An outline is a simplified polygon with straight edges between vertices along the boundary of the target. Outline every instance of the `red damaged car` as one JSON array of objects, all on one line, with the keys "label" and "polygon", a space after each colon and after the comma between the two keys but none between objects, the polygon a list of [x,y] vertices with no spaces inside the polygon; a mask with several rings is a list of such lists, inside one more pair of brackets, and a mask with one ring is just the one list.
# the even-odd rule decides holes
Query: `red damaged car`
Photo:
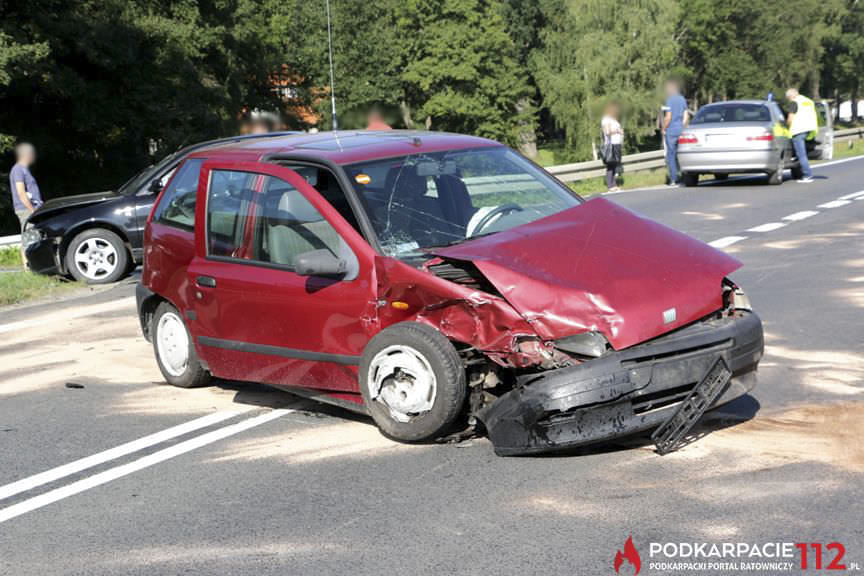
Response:
[{"label": "red damaged car", "polygon": [[586,201],[524,157],[494,141],[461,135],[397,131],[320,133],[235,143],[189,155],[154,205],[145,234],[144,271],[136,294],[141,324],[167,382],[183,387],[203,385],[210,376],[265,383],[369,413],[386,436],[406,442],[426,441],[481,425],[500,455],[533,453],[597,442],[652,429],[660,453],[673,449],[705,411],[747,393],[755,384],[755,372],[763,351],[762,325],[741,291],[726,277],[741,265],[737,260],[694,239],[639,216],[601,197]]}]

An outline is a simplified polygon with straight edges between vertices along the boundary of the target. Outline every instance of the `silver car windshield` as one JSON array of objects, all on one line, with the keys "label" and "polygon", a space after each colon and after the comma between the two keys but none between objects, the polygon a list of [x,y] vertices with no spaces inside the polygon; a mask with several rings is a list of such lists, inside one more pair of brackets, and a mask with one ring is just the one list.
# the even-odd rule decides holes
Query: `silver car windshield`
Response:
[{"label": "silver car windshield", "polygon": [[384,254],[406,260],[428,257],[424,249],[439,246],[456,244],[471,238],[495,233],[557,213],[580,203],[581,199],[562,184],[507,147],[486,148],[426,153],[346,166],[346,171],[370,219]]}]

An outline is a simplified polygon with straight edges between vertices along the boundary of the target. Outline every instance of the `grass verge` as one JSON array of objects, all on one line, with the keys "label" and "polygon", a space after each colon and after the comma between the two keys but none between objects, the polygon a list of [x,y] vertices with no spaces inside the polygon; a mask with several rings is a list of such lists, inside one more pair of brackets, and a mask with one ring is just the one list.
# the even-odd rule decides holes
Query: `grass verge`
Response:
[{"label": "grass verge", "polygon": [[864,140],[852,140],[845,142],[838,142],[834,144],[834,159],[839,159],[857,156],[864,155]]},{"label": "grass verge", "polygon": [[38,275],[28,271],[21,270],[17,271],[0,273],[0,306],[15,304],[28,300],[56,297],[62,293],[85,287],[85,285],[77,282],[71,282],[57,277]]},{"label": "grass verge", "polygon": [[8,247],[0,248],[0,268],[18,268],[22,266],[20,248],[16,246],[12,247]]}]

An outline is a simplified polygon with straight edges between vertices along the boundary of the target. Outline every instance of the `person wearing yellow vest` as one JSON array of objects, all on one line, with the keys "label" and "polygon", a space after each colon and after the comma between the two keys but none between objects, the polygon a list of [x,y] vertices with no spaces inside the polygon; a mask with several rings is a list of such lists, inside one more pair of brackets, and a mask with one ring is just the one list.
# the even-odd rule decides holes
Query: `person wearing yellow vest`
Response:
[{"label": "person wearing yellow vest", "polygon": [[812,133],[818,130],[818,122],[814,101],[800,94],[796,88],[789,88],[786,93],[786,98],[789,103],[788,124],[793,146],[801,167],[802,178],[796,181],[802,183],[809,183],[813,181],[812,174],[807,155],[806,146],[806,141]]}]

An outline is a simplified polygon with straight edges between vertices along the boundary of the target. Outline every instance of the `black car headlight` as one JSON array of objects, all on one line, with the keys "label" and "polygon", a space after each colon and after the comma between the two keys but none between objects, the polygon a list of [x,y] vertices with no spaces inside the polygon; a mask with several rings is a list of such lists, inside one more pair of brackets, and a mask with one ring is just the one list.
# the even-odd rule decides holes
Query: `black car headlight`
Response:
[{"label": "black car headlight", "polygon": [[554,346],[560,350],[584,356],[593,357],[599,357],[606,353],[610,346],[607,340],[601,333],[592,331],[574,335],[559,339],[554,341]]},{"label": "black car headlight", "polygon": [[45,239],[46,237],[44,232],[29,224],[24,227],[21,237],[21,242],[23,247],[26,248],[33,244]]}]

